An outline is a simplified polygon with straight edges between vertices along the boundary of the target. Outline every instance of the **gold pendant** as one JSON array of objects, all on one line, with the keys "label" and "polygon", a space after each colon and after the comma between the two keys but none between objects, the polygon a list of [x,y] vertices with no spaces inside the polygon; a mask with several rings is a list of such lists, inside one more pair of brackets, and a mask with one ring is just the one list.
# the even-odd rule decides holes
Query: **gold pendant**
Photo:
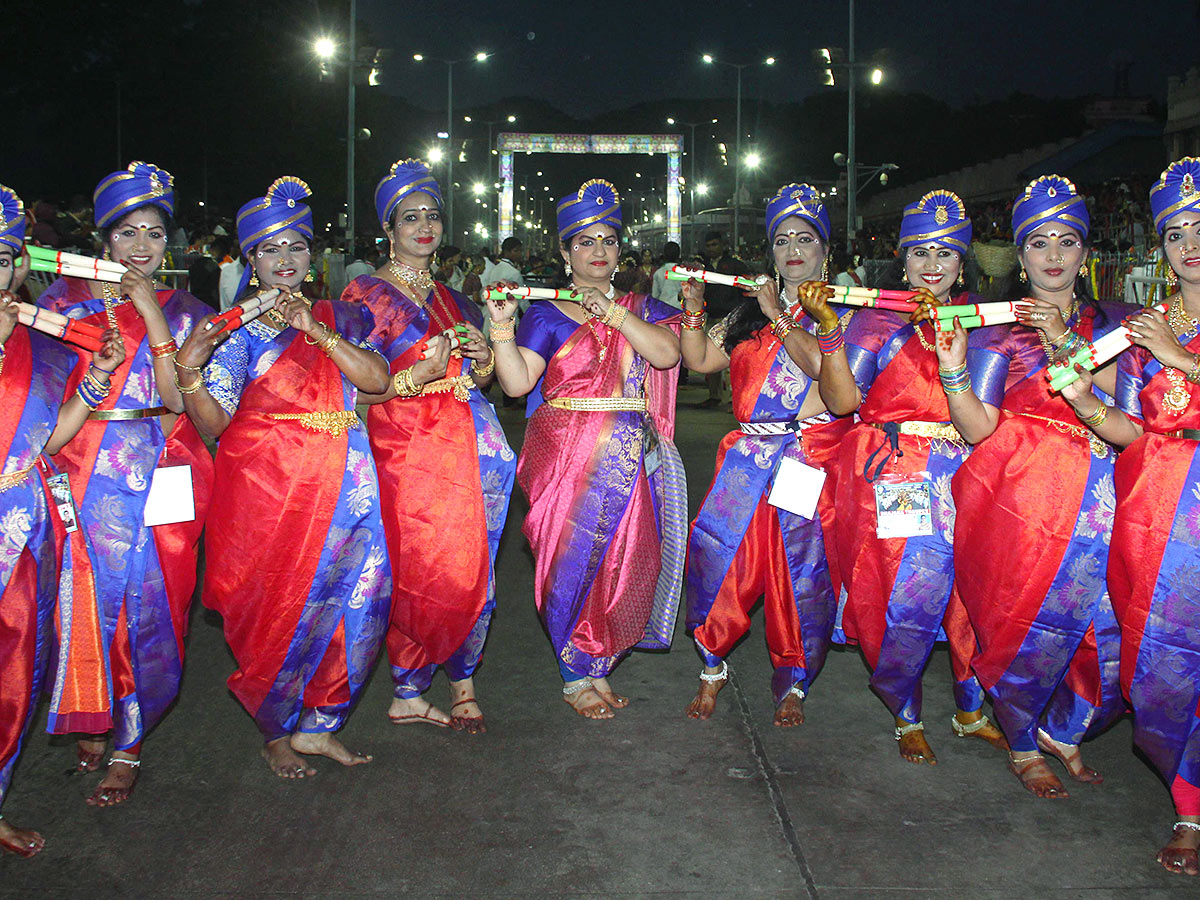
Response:
[{"label": "gold pendant", "polygon": [[598,362],[603,362],[605,358],[607,349],[607,345],[601,345],[598,355]]}]

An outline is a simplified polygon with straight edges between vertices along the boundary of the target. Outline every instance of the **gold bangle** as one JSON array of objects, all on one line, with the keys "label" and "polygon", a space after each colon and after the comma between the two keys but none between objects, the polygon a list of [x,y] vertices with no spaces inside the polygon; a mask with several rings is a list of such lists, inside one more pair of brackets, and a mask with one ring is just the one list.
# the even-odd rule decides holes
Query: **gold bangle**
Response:
[{"label": "gold bangle", "polygon": [[607,325],[614,330],[620,330],[627,316],[628,312],[627,308],[614,302],[610,306],[601,320],[603,324]]},{"label": "gold bangle", "polygon": [[397,372],[393,378],[393,385],[398,396],[409,398],[414,397],[422,393],[424,386],[415,384],[412,367],[410,367]]},{"label": "gold bangle", "polygon": [[1080,421],[1084,424],[1093,429],[1097,428],[1103,424],[1108,416],[1109,407],[1101,401],[1098,407],[1093,413],[1086,416],[1077,415]]},{"label": "gold bangle", "polygon": [[1194,384],[1200,384],[1200,354],[1193,354],[1193,363],[1185,377],[1190,382]]},{"label": "gold bangle", "polygon": [[479,368],[472,367],[471,374],[481,378],[489,376],[494,372],[496,363],[495,353],[491,350],[487,363],[483,366]]},{"label": "gold bangle", "polygon": [[149,344],[149,351],[152,358],[157,359],[169,357],[177,352],[178,348],[173,338],[168,341],[156,344]]},{"label": "gold bangle", "polygon": [[329,357],[332,357],[333,352],[344,338],[339,331],[330,331],[327,337],[322,340],[319,344],[320,349]]},{"label": "gold bangle", "polygon": [[176,387],[180,393],[186,395],[196,393],[203,387],[204,381],[203,377],[198,378],[194,385],[190,387],[184,387],[180,381],[177,372],[174,377],[174,382]]},{"label": "gold bangle", "polygon": [[493,321],[490,328],[492,342],[506,342],[514,340],[516,327],[512,319],[501,321]]},{"label": "gold bangle", "polygon": [[204,367],[202,366],[190,366],[185,364],[179,363],[177,359],[173,361],[176,368],[182,369],[199,373],[203,371]]}]

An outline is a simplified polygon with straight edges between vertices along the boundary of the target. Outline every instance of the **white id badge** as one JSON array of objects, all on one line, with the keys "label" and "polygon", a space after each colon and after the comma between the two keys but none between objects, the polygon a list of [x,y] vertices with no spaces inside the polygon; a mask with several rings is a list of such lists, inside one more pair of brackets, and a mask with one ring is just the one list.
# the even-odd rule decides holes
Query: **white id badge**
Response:
[{"label": "white id badge", "polygon": [[53,500],[57,507],[58,513],[67,533],[72,533],[78,531],[78,521],[74,501],[71,493],[68,476],[65,472],[48,478],[47,483],[50,489]]},{"label": "white id badge", "polygon": [[781,461],[768,500],[769,504],[810,520],[814,518],[818,500],[826,478],[826,472],[822,469],[815,468],[786,455]]},{"label": "white id badge", "polygon": [[652,426],[647,423],[643,435],[643,465],[647,478],[652,477],[663,464],[660,456],[659,441],[658,437]]},{"label": "white id badge", "polygon": [[885,475],[874,484],[877,519],[877,538],[905,538],[933,534],[930,483],[917,475],[906,476],[898,475],[889,477]]},{"label": "white id badge", "polygon": [[190,464],[157,468],[154,470],[144,512],[144,523],[147,527],[191,521],[195,519],[194,495],[191,469]]}]

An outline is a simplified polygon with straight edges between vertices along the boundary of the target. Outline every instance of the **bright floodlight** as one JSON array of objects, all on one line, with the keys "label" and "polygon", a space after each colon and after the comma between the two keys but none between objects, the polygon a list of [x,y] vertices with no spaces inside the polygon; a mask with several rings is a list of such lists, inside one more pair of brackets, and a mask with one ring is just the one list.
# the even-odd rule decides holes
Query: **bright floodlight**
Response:
[{"label": "bright floodlight", "polygon": [[469,123],[473,121],[471,116],[467,115],[463,117],[464,122]]},{"label": "bright floodlight", "polygon": [[513,123],[516,121],[517,117],[514,115],[508,115],[507,118],[507,122],[509,123]]},{"label": "bright floodlight", "polygon": [[423,61],[424,57],[422,53],[414,53],[412,57],[414,61]]},{"label": "bright floodlight", "polygon": [[667,117],[666,121],[668,125],[674,125],[676,120],[672,117]]},{"label": "bright floodlight", "polygon": [[870,78],[873,84],[878,85],[883,81],[883,72],[881,69],[877,68],[872,70]]},{"label": "bright floodlight", "polygon": [[653,218],[654,224],[661,224],[663,220],[662,214],[656,213]]},{"label": "bright floodlight", "polygon": [[745,156],[745,165],[749,168],[757,168],[761,162],[761,156],[757,153],[751,152]]},{"label": "bright floodlight", "polygon": [[332,58],[336,50],[336,46],[333,40],[328,37],[321,37],[314,42],[314,50],[318,57],[324,59],[328,59]]},{"label": "bright floodlight", "polygon": [[482,195],[486,189],[484,184],[480,183],[475,183],[472,188],[473,191],[476,196]]},{"label": "bright floodlight", "polygon": [[712,55],[707,53],[702,55],[702,59],[704,63],[711,64],[715,61]]},{"label": "bright floodlight", "polygon": [[434,146],[429,148],[427,155],[429,161],[433,163],[440,163],[444,156],[443,150],[440,147]]},{"label": "bright floodlight", "polygon": [[489,54],[485,52],[479,52],[475,54],[475,61],[481,62],[487,60],[489,56]]},{"label": "bright floodlight", "polygon": [[768,57],[764,60],[764,64],[770,66],[775,64],[777,58],[773,57]]},{"label": "bright floodlight", "polygon": [[699,195],[703,196],[708,193],[709,188],[707,184],[702,182],[697,184],[695,188],[695,192]]}]

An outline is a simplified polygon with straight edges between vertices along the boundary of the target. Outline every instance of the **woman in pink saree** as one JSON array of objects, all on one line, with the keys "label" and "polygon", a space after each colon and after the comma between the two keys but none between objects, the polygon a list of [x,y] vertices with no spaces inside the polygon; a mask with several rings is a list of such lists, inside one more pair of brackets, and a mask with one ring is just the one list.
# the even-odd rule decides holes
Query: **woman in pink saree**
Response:
[{"label": "woman in pink saree", "polygon": [[611,183],[593,179],[559,202],[557,215],[561,250],[577,299],[533,303],[515,331],[516,299],[489,300],[498,380],[508,396],[528,395],[528,425],[516,475],[531,505],[523,529],[535,556],[535,600],[558,660],[564,700],[584,718],[610,718],[629,702],[609,688],[606,676],[631,649],[668,649],[674,629],[685,554],[687,506],[683,467],[672,441],[679,346],[680,311],[640,293],[619,296],[610,282],[617,266],[621,224],[619,199]]}]

